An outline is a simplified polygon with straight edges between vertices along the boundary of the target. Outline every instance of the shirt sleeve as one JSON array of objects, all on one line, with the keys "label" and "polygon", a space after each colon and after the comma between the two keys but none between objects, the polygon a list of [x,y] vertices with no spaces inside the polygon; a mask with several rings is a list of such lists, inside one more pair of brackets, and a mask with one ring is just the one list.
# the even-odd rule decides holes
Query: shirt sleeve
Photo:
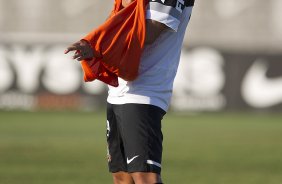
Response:
[{"label": "shirt sleeve", "polygon": [[149,0],[149,3],[147,7],[146,14],[146,19],[151,19],[159,22],[164,24],[176,32],[180,23],[181,14],[185,7],[185,4],[184,0]]}]

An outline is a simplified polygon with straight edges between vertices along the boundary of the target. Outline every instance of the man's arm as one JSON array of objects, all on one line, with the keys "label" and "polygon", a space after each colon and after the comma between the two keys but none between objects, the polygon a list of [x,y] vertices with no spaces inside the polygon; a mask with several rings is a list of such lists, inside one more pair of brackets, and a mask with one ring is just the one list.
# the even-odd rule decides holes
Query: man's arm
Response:
[{"label": "man's arm", "polygon": [[159,36],[164,30],[171,29],[166,26],[166,25],[159,22],[151,19],[147,19],[146,22],[146,29],[145,44],[152,44]]},{"label": "man's arm", "polygon": [[[168,28],[167,27],[167,26],[159,22],[149,19],[147,19],[146,22],[146,29],[145,44],[152,44],[158,37],[161,33],[163,31]],[[126,7],[134,1],[132,0],[122,0],[122,7],[124,8]]]},{"label": "man's arm", "polygon": [[[71,51],[76,51],[73,57],[73,59],[77,59],[79,61],[86,59],[90,59],[94,57],[95,57],[95,53],[93,51],[91,47],[86,41],[82,40],[81,40],[68,47],[64,54],[66,54]],[[166,30],[171,29],[164,24],[157,21],[151,19],[147,19],[146,22],[146,27],[145,44],[152,44],[159,36],[164,30]],[[129,5],[133,0],[123,0],[122,2],[123,7],[125,7]]]}]

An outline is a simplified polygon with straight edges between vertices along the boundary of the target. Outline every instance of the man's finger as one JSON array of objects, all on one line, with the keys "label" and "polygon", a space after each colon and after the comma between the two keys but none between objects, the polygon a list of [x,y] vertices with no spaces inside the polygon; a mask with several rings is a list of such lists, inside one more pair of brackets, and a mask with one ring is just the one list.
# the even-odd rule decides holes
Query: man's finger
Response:
[{"label": "man's finger", "polygon": [[80,42],[77,42],[67,48],[64,53],[66,54],[70,52],[71,51],[81,50],[82,49],[82,45],[81,47]]},{"label": "man's finger", "polygon": [[78,60],[76,61],[81,61],[85,59],[86,58],[80,57],[76,59]]},{"label": "man's finger", "polygon": [[78,55],[78,56],[74,58],[79,61],[90,59],[93,58],[90,54],[80,54],[82,55]]},{"label": "man's finger", "polygon": [[65,54],[69,53],[70,51],[74,51],[79,50],[78,47],[73,45],[73,46],[68,47],[65,52]]},{"label": "man's finger", "polygon": [[70,51],[71,50],[67,49],[64,51],[64,54],[68,54]]},{"label": "man's finger", "polygon": [[83,54],[80,52],[76,52],[74,56],[73,55],[73,59],[76,59],[80,57],[83,57]]},{"label": "man's finger", "polygon": [[75,59],[78,61],[80,61],[85,60],[90,58],[85,56],[81,56]]},{"label": "man's finger", "polygon": [[73,51],[77,49],[74,47],[68,47],[65,51],[64,53],[67,54],[71,51]]}]

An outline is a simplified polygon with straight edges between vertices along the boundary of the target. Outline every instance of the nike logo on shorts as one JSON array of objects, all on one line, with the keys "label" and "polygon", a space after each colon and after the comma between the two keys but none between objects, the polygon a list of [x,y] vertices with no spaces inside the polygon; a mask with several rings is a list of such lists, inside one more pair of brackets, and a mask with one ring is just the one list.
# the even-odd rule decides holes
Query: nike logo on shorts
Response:
[{"label": "nike logo on shorts", "polygon": [[127,157],[127,164],[129,164],[135,159],[140,156],[138,155],[136,156],[132,157],[134,158],[128,159]]}]

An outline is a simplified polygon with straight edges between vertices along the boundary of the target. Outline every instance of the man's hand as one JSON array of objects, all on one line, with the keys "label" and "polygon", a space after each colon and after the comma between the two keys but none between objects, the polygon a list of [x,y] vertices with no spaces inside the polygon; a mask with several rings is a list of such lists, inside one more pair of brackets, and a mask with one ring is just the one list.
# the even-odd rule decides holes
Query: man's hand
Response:
[{"label": "man's hand", "polygon": [[92,59],[94,57],[94,53],[93,50],[87,41],[83,40],[81,40],[68,47],[66,51],[65,50],[65,54],[67,54],[71,51],[75,51],[75,53],[73,57],[73,59],[75,59],[79,61],[90,59]]},{"label": "man's hand", "polygon": [[122,0],[122,5],[124,9],[126,7],[133,2],[133,0]]}]

